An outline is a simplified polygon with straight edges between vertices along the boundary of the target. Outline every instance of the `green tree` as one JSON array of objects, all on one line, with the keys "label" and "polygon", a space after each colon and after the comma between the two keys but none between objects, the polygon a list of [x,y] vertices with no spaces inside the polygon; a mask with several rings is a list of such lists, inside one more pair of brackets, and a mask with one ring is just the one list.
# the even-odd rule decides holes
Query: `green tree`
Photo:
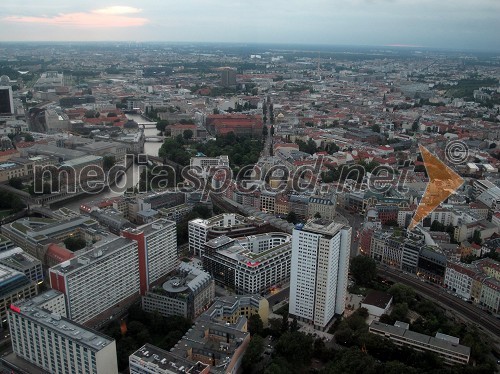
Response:
[{"label": "green tree", "polygon": [[24,138],[25,141],[28,142],[33,142],[35,141],[34,137],[31,134],[25,133],[23,134],[22,134]]},{"label": "green tree", "polygon": [[310,336],[297,331],[298,332],[287,332],[281,335],[275,347],[276,353],[295,365],[300,367],[308,365],[312,356],[313,348],[313,338]]},{"label": "green tree", "polygon": [[262,131],[263,136],[266,137],[268,134],[268,127],[265,125],[264,124]]},{"label": "green tree", "polygon": [[394,305],[393,304],[392,310],[390,316],[393,320],[399,321],[406,322],[407,318],[406,317],[409,311],[407,303],[399,303]]},{"label": "green tree", "polygon": [[371,129],[373,132],[380,133],[381,129],[379,125],[377,124],[373,124],[371,127]]},{"label": "green tree", "polygon": [[169,126],[169,121],[167,120],[161,120],[156,123],[156,129],[161,132],[165,132],[166,127]]},{"label": "green tree", "polygon": [[479,230],[475,230],[473,234],[473,235],[472,239],[474,243],[480,245],[482,242],[481,236],[481,232]]},{"label": "green tree", "polygon": [[360,255],[355,257],[351,260],[350,269],[351,273],[357,284],[362,286],[366,286],[370,285],[375,278],[377,274],[375,261],[372,258]]},{"label": "green tree", "polygon": [[79,237],[74,236],[70,236],[64,240],[64,243],[67,249],[73,252],[82,249],[86,247],[86,241],[83,239]]},{"label": "green tree", "polygon": [[287,214],[286,219],[287,221],[291,223],[296,224],[298,222],[298,218],[295,212],[291,211]]},{"label": "green tree", "polygon": [[393,297],[393,304],[400,304],[405,303],[410,306],[414,304],[416,300],[416,294],[415,290],[411,287],[400,283],[396,283],[391,286],[387,292]]},{"label": "green tree", "polygon": [[194,134],[192,130],[190,129],[188,129],[183,131],[183,137],[186,141],[190,141],[193,137]]},{"label": "green tree", "polygon": [[248,331],[252,337],[256,334],[261,335],[262,335],[263,330],[264,326],[263,327],[263,322],[259,314],[254,314],[249,317],[248,322]]},{"label": "green tree", "polygon": [[259,361],[261,356],[264,351],[264,339],[259,335],[253,335],[243,357],[242,362],[242,367],[244,372],[250,372],[255,364]]},{"label": "green tree", "polygon": [[296,316],[293,316],[292,323],[291,321],[290,327],[290,331],[293,332],[298,331],[299,329],[298,321],[297,320]]},{"label": "green tree", "polygon": [[115,156],[109,155],[108,156],[104,156],[103,161],[103,167],[105,170],[109,170],[110,169],[115,165],[116,161],[116,160]]},{"label": "green tree", "polygon": [[282,317],[281,329],[281,333],[284,333],[288,331],[289,329],[289,323],[288,321],[289,313],[287,309],[283,314]]},{"label": "green tree", "polygon": [[314,218],[321,218],[321,214],[318,212],[317,211],[314,215]]},{"label": "green tree", "polygon": [[9,179],[9,185],[14,188],[21,190],[23,189],[23,183],[22,179],[17,177],[14,177]]}]

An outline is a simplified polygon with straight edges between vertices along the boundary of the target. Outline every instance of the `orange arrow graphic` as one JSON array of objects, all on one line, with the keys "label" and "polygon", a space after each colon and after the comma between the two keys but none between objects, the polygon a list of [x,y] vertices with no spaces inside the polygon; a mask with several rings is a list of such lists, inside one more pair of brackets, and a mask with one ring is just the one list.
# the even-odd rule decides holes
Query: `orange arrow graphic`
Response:
[{"label": "orange arrow graphic", "polygon": [[411,230],[434,210],[463,184],[464,180],[455,172],[441,161],[422,145],[419,145],[419,147],[429,179],[425,192],[418,206],[415,214],[412,219],[409,229]]}]

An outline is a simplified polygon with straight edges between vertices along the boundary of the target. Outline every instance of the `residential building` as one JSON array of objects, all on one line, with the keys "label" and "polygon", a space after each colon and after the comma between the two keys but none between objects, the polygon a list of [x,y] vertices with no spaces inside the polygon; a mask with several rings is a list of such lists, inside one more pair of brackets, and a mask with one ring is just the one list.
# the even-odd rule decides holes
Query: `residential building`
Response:
[{"label": "residential building", "polygon": [[[397,345],[409,347],[420,352],[431,352],[441,357],[445,363],[450,365],[459,364],[468,364],[470,357],[470,348],[459,344],[458,338],[451,337],[443,334],[437,333],[435,337],[430,336],[411,331],[408,329],[407,325],[398,322],[393,326],[373,320],[369,327],[369,332],[382,336],[391,340]],[[397,325],[402,325],[405,327],[398,327]]]},{"label": "residential building", "polygon": [[8,318],[13,351],[20,358],[48,372],[56,374],[74,373],[97,374],[118,374],[116,344],[114,340],[96,331],[89,329],[45,308],[42,301],[32,299],[13,303],[10,307],[8,314]]},{"label": "residential building", "polygon": [[309,198],[308,207],[308,218],[314,218],[318,213],[320,217],[328,220],[332,220],[335,218],[336,208],[336,195],[332,194],[331,196],[326,196],[314,195]]},{"label": "residential building", "polygon": [[140,226],[136,229],[128,229],[122,232],[123,237],[137,241],[139,252],[139,262],[141,278],[141,285],[140,289],[141,295],[144,295],[148,288],[165,277],[176,268],[178,262],[177,249],[176,223],[165,219],[160,219],[152,223]]},{"label": "residential building", "polygon": [[303,321],[313,324],[316,329],[324,330],[336,314],[342,314],[345,309],[349,263],[349,258],[352,230],[347,224],[336,221],[331,221],[319,219],[312,219],[303,226],[299,225],[293,230],[290,293],[290,314]]},{"label": "residential building", "polygon": [[52,288],[64,293],[66,297],[68,316],[73,321],[91,326],[97,326],[112,316],[118,304],[122,310],[140,297],[139,291],[142,278],[139,269],[138,242],[122,237],[118,237],[98,243],[91,249],[71,259],[49,269],[50,283]]},{"label": "residential building", "polygon": [[221,75],[221,85],[224,87],[236,86],[236,69],[234,69],[229,67],[225,67],[220,69]]},{"label": "residential building", "polygon": [[214,277],[215,281],[234,290],[239,294],[263,294],[289,280],[290,276],[291,248],[291,235],[283,233],[273,232],[271,233],[248,236],[234,239],[224,236],[206,242],[202,259],[204,269]]},{"label": "residential building", "polygon": [[179,315],[192,320],[200,315],[213,301],[215,297],[215,284],[211,276],[206,272],[182,261],[177,270],[175,275],[168,279],[163,285],[154,287],[145,294],[142,298],[142,306],[144,311],[149,312],[157,312],[164,316]]},{"label": "residential building", "polygon": [[445,274],[444,282],[444,286],[448,289],[455,293],[459,296],[468,300],[471,299],[471,294],[473,279],[477,272],[477,271],[474,265],[466,264],[458,262],[448,262]]}]

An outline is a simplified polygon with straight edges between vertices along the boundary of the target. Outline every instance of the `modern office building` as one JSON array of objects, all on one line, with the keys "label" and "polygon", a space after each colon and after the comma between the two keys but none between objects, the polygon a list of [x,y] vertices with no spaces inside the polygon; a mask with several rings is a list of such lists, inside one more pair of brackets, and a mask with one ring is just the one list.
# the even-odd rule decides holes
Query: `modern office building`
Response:
[{"label": "modern office building", "polygon": [[6,224],[1,227],[3,235],[14,242],[18,246],[24,249],[27,253],[44,262],[49,245],[53,243],[60,243],[70,236],[75,235],[82,238],[91,243],[93,241],[100,238],[98,227],[98,222],[86,216],[80,216],[66,220],[59,220],[34,217],[22,218],[11,223]]},{"label": "modern office building", "polygon": [[56,313],[44,308],[43,297],[40,303],[34,299],[17,302],[11,305],[8,314],[9,325],[13,350],[18,357],[48,372],[56,374],[74,373],[97,374],[118,374],[116,344],[114,340],[93,330],[88,329]]},{"label": "modern office building", "polygon": [[202,258],[204,246],[206,241],[224,235],[233,238],[259,234],[271,231],[271,227],[267,221],[254,217],[245,217],[239,214],[225,213],[213,217],[209,219],[196,219],[189,221],[188,225],[189,247],[190,252]]},{"label": "modern office building", "polygon": [[90,326],[95,326],[107,318],[107,312],[119,304],[130,303],[138,299],[140,284],[138,246],[137,242],[122,237],[99,243],[90,250],[49,269],[51,287],[60,291],[66,295],[68,317],[78,323],[86,323]]},{"label": "modern office building", "polygon": [[14,106],[13,101],[12,88],[9,86],[0,86],[0,115],[10,115],[14,114]]},{"label": "modern office building", "polygon": [[154,287],[147,292],[142,298],[142,306],[144,311],[149,312],[157,312],[164,316],[178,315],[192,320],[197,317],[211,304],[215,297],[215,284],[211,276],[205,271],[185,262],[181,262],[175,275],[166,281],[163,285]]},{"label": "modern office building", "polygon": [[7,267],[4,265],[0,265],[0,318],[1,322],[5,322],[7,317],[7,310],[11,303],[17,302],[19,300],[36,296],[38,292],[37,283],[29,280],[25,274]]},{"label": "modern office building", "polygon": [[75,257],[49,269],[51,287],[65,293],[68,309],[68,317],[79,323],[85,323],[91,326],[97,326],[110,317],[122,310],[146,293],[150,286],[175,269],[177,263],[175,223],[165,220],[158,220],[153,223],[122,232],[123,237],[109,237],[97,243],[89,250],[82,253]]},{"label": "modern office building", "polygon": [[156,283],[166,276],[175,269],[178,264],[176,226],[175,222],[164,219],[160,219],[151,223],[141,226],[136,229],[127,229],[122,232],[123,237],[134,240],[138,243],[139,255],[139,271],[141,275],[141,286],[140,291],[143,296],[151,285]]},{"label": "modern office building", "polygon": [[467,364],[470,357],[470,348],[459,344],[459,339],[454,337],[438,333],[434,337],[422,334],[409,330],[407,324],[398,321],[393,325],[384,324],[378,321],[373,321],[368,328],[370,332],[392,340],[396,345],[409,347],[415,350],[423,352],[425,351],[434,353],[441,357],[446,364],[454,365],[455,364]]},{"label": "modern office building", "polygon": [[1,264],[25,274],[31,282],[41,283],[44,278],[43,270],[41,261],[26,253],[19,247],[15,247],[15,248],[0,252],[0,264]]},{"label": "modern office building", "polygon": [[264,294],[268,292],[274,287],[279,286],[290,279],[290,270],[292,246],[290,234],[273,232],[268,234],[255,235],[234,239],[224,236],[206,242],[202,259],[204,269],[214,277],[215,281],[233,289],[238,294]]},{"label": "modern office building", "polygon": [[346,224],[340,222],[320,219],[312,219],[304,225],[298,225],[293,231],[290,291],[290,314],[295,316],[300,320],[310,323],[317,329],[324,330],[336,314],[342,314],[345,309],[352,229]]}]

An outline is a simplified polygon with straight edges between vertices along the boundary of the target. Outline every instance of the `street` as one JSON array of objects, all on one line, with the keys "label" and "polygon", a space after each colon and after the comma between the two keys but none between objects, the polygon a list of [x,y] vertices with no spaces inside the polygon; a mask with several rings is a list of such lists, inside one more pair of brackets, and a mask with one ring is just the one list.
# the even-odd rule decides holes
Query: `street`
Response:
[{"label": "street", "polygon": [[352,228],[352,234],[351,249],[350,258],[354,257],[358,255],[359,239],[358,233],[363,223],[364,219],[361,215],[354,215],[350,213],[341,207],[336,208],[337,213],[341,215],[347,219]]}]

